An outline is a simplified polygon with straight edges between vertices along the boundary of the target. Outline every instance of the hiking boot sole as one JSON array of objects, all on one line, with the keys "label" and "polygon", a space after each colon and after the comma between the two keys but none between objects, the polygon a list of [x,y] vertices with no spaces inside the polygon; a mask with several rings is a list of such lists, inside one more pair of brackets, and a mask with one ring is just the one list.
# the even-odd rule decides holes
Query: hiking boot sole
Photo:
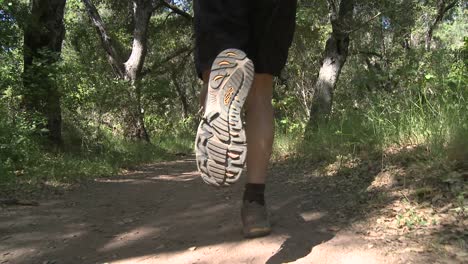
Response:
[{"label": "hiking boot sole", "polygon": [[254,67],[252,61],[248,59],[245,53],[236,49],[227,49],[220,53],[213,62],[209,79],[208,91],[205,104],[205,113],[201,122],[198,128],[195,146],[197,165],[203,179],[206,183],[217,186],[228,186],[238,181],[244,167],[247,152],[246,137],[241,118],[242,108],[248,94],[253,81],[254,73]]}]

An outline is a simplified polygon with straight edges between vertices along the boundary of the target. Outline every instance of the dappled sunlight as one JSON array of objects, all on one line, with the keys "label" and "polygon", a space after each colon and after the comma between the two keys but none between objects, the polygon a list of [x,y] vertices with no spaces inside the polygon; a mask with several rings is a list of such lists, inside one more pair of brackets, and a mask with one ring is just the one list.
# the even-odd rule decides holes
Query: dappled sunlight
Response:
[{"label": "dappled sunlight", "polygon": [[182,182],[191,181],[199,178],[199,173],[194,171],[194,172],[183,173],[179,175],[160,175],[152,177],[147,178],[149,179],[155,180],[172,181],[180,181]]},{"label": "dappled sunlight", "polygon": [[313,248],[310,254],[306,259],[300,259],[295,263],[320,263],[327,264],[335,263],[358,264],[392,263],[397,263],[400,261],[399,256],[382,253],[382,251],[374,248],[366,241],[354,235],[346,233],[342,233],[340,237],[336,237],[325,244],[319,245]]},{"label": "dappled sunlight", "polygon": [[[12,248],[4,248],[0,245],[0,260],[2,260],[2,264],[4,259],[9,260],[7,259],[21,260],[24,256],[33,255],[34,255],[37,250],[34,246],[24,247],[20,246],[16,246]],[[9,262],[4,262],[7,263]]]},{"label": "dappled sunlight", "polygon": [[[330,236],[317,235],[327,231],[325,227],[315,227],[315,222],[326,221],[327,215],[320,217],[311,210],[303,210],[303,220],[297,222],[300,217],[295,206],[305,199],[305,194],[300,193],[282,198],[273,196],[271,202],[274,223],[276,227],[271,236],[254,240],[244,240],[241,234],[240,209],[241,184],[228,188],[218,189],[205,185],[202,181],[186,180],[195,177],[191,161],[178,162],[172,181],[157,178],[172,175],[163,172],[170,169],[174,164],[155,164],[152,168],[165,168],[152,173],[148,168],[141,169],[145,173],[136,175],[130,173],[114,178],[97,179],[93,184],[68,195],[65,201],[50,204],[47,209],[38,207],[24,211],[24,223],[19,226],[24,232],[16,231],[13,235],[15,239],[7,239],[8,252],[18,249],[30,247],[35,250],[34,254],[26,252],[21,258],[12,257],[7,259],[26,264],[32,258],[42,261],[58,259],[66,263],[100,262],[119,261],[123,263],[131,263],[136,260],[151,263],[182,263],[199,259],[219,259],[219,263],[230,263],[235,259],[230,252],[239,252],[239,262],[263,263],[275,255],[281,258],[292,256],[296,258],[304,256],[315,244],[328,240]],[[291,245],[302,244],[297,254],[288,253]],[[300,227],[305,228],[299,233],[291,233],[290,228]],[[6,217],[1,224],[3,228],[6,223],[15,223]],[[317,233],[302,225],[312,223],[310,228],[317,229]],[[30,221],[38,224],[31,226]]]},{"label": "dappled sunlight", "polygon": [[[200,217],[209,217],[215,214],[219,214],[221,212],[226,211],[233,208],[229,205],[220,203],[221,204],[206,203],[204,204],[197,204],[193,205],[188,209],[193,209],[183,212],[181,212],[179,218],[184,221],[192,221],[196,222]],[[189,217],[195,217],[191,219]]]},{"label": "dappled sunlight", "polygon": [[[94,184],[67,195],[67,200],[24,210],[14,209],[25,214],[20,218],[0,218],[0,228],[15,225],[15,229],[10,229],[4,249],[10,254],[28,246],[36,252],[23,250],[22,258],[11,256],[6,259],[20,263],[28,263],[31,258],[44,261],[58,259],[67,263],[102,262],[148,255],[170,254],[181,251],[193,246],[200,248],[226,243],[230,245],[242,239],[238,220],[239,204],[225,203],[234,191],[239,194],[240,186],[230,189],[218,189],[207,186],[201,181],[192,180],[199,177],[193,171],[194,164],[190,159],[182,162],[151,165],[161,169],[154,172],[147,168],[141,169],[145,173],[136,175],[131,173],[113,178],[95,179]],[[164,172],[175,172],[170,174]]]},{"label": "dappled sunlight", "polygon": [[111,239],[107,243],[97,250],[100,252],[104,252],[114,250],[118,250],[119,248],[131,246],[129,245],[133,244],[138,243],[138,241],[148,238],[150,238],[154,240],[158,238],[162,233],[161,228],[147,227],[137,227],[133,229],[120,234],[113,235],[113,238]]},{"label": "dappled sunlight", "polygon": [[377,174],[375,178],[366,190],[368,191],[372,191],[376,189],[383,188],[390,188],[398,184],[397,178],[396,175],[402,175],[402,171],[400,170],[395,170],[391,171],[385,170],[387,171],[382,171]]},{"label": "dappled sunlight", "polygon": [[[272,235],[261,239],[243,240],[239,213],[243,184],[238,184],[228,188],[215,188],[205,185],[194,173],[194,165],[189,159],[183,162],[156,164],[141,168],[137,174],[129,173],[113,178],[97,179],[94,183],[66,196],[62,202],[45,203],[38,207],[9,210],[16,213],[0,217],[0,228],[7,230],[9,236],[0,249],[11,256],[6,259],[15,263],[30,263],[30,258],[42,261],[57,259],[66,263],[194,263],[263,263],[274,264],[294,262],[303,263],[341,263],[374,263],[382,261],[382,240],[390,234],[382,234],[380,229],[369,229],[374,222],[397,231],[393,234],[396,238],[409,232],[405,227],[410,220],[422,225],[425,215],[411,213],[415,206],[411,204],[398,204],[402,196],[401,190],[393,193],[391,188],[402,183],[391,176],[393,171],[385,170],[370,161],[359,162],[355,159],[348,164],[337,166],[333,177],[324,176],[321,172],[328,164],[306,166],[291,169],[288,163],[276,165],[266,194],[274,229]],[[434,218],[439,225],[431,227],[431,234],[443,233],[445,223],[451,224],[449,213]],[[405,196],[412,197],[416,195],[405,191]],[[13,230],[4,229],[11,225],[16,226]],[[401,255],[415,253],[411,250]],[[412,249],[421,247],[409,245]]]},{"label": "dappled sunlight", "polygon": [[306,222],[315,221],[317,221],[326,216],[328,214],[325,212],[307,211],[305,212],[300,213],[301,218]]},{"label": "dappled sunlight", "polygon": [[133,177],[137,176],[143,177],[143,179],[129,178],[113,178],[95,179],[96,182],[109,183],[133,183],[140,184],[144,182],[144,180],[167,181],[181,182],[185,182],[195,180],[199,178],[198,172],[195,171],[191,172],[187,172],[179,174],[162,174],[154,176],[154,173],[146,173],[148,172],[143,173],[141,172],[132,174]]},{"label": "dappled sunlight", "polygon": [[[138,179],[139,182],[141,182],[142,178],[147,180],[162,181],[188,181],[193,180],[198,178],[199,174],[196,169],[195,160],[191,158],[182,160],[166,162],[160,162],[160,163],[142,166],[131,171],[126,171],[122,173],[120,177],[127,179]],[[115,178],[109,179],[114,180]]]},{"label": "dappled sunlight", "polygon": [[361,160],[357,158],[348,156],[341,156],[341,155],[336,157],[336,161],[332,163],[329,163],[323,170],[323,175],[328,176],[335,176],[340,170],[345,169],[352,169],[357,167],[361,164]]},{"label": "dappled sunlight", "polygon": [[[53,241],[56,241],[65,244],[81,237],[85,236],[87,232],[83,230],[76,230],[79,228],[73,227],[71,228],[67,227],[68,233],[63,230],[52,232],[39,231],[17,232],[13,235],[4,237],[0,237],[1,244],[0,247],[0,254],[3,258],[1,263],[29,263],[28,259],[41,256],[44,250],[52,250],[56,248]],[[7,262],[10,260],[15,260],[11,262]]]},{"label": "dappled sunlight", "polygon": [[278,210],[282,209],[284,207],[296,202],[300,201],[304,196],[303,194],[299,195],[292,195],[278,202],[271,206],[271,210],[275,211]]},{"label": "dappled sunlight", "polygon": [[95,179],[95,182],[108,183],[126,183],[138,181],[135,179],[131,179],[115,178],[111,178],[107,179],[106,178],[102,179]]},{"label": "dappled sunlight", "polygon": [[208,262],[203,261],[200,263],[247,263],[251,262],[258,263],[265,262],[271,254],[279,250],[281,242],[287,238],[283,236],[270,236],[253,240],[248,240],[232,242],[223,242],[202,246],[197,246],[196,243],[188,245],[187,247],[176,251],[151,254],[123,259],[119,259],[112,262],[116,264],[135,263],[195,263],[203,259],[212,259]]}]

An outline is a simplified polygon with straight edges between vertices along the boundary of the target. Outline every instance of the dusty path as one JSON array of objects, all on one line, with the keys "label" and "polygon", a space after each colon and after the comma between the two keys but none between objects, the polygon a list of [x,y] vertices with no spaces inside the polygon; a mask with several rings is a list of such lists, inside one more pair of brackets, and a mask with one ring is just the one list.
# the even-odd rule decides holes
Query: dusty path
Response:
[{"label": "dusty path", "polygon": [[0,263],[216,263],[420,263],[427,262],[429,255],[396,249],[352,226],[360,220],[360,211],[365,209],[358,195],[364,190],[372,179],[362,179],[358,182],[350,181],[350,191],[339,190],[334,183],[310,177],[307,184],[299,182],[304,173],[299,170],[289,171],[286,166],[275,168],[267,193],[274,226],[274,233],[266,238],[246,240],[241,237],[239,213],[242,182],[232,188],[218,189],[203,184],[197,175],[193,159],[160,163],[146,166],[137,171],[109,179],[98,179],[56,199],[40,201],[40,206],[32,207],[21,206],[0,208]]}]

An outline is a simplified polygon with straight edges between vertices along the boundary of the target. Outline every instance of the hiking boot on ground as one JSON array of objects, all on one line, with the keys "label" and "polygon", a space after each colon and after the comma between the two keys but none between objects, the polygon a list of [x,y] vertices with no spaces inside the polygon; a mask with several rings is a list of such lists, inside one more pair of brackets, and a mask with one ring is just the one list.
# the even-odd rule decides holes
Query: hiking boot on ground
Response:
[{"label": "hiking boot on ground", "polygon": [[245,200],[244,199],[241,211],[241,215],[243,226],[243,234],[245,238],[253,238],[265,236],[271,234],[271,226],[269,220],[267,211],[266,206],[254,201],[250,202]]}]

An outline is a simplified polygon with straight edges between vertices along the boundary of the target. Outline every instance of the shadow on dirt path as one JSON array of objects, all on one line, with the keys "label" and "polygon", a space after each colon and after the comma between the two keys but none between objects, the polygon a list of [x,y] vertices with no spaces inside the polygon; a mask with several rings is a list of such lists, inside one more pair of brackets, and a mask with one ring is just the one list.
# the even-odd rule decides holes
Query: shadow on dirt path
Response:
[{"label": "shadow on dirt path", "polygon": [[359,164],[353,170],[362,172],[361,177],[348,177],[346,173],[340,175],[341,179],[311,175],[311,168],[291,169],[287,163],[274,166],[267,193],[274,229],[273,234],[265,238],[246,240],[242,238],[239,214],[243,182],[229,188],[217,189],[206,185],[199,179],[193,158],[179,161],[159,163],[142,167],[138,170],[112,178],[98,179],[65,195],[59,200],[42,201],[39,207],[9,207],[1,209],[0,220],[0,263],[214,263],[283,263],[287,262],[310,263],[315,260],[321,263],[345,263],[340,261],[351,258],[357,263],[403,263],[400,257],[388,257],[385,249],[375,247],[371,249],[360,234],[348,230],[353,221],[365,216],[361,211],[370,209],[366,207],[366,190],[379,168],[369,168],[367,164]]}]

